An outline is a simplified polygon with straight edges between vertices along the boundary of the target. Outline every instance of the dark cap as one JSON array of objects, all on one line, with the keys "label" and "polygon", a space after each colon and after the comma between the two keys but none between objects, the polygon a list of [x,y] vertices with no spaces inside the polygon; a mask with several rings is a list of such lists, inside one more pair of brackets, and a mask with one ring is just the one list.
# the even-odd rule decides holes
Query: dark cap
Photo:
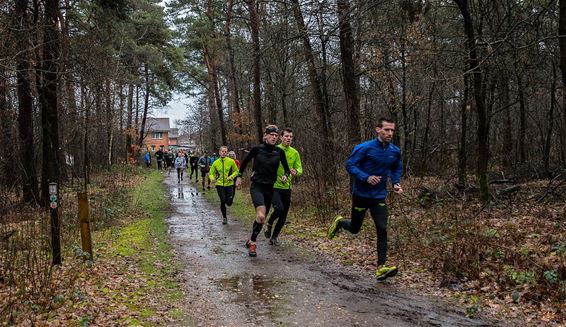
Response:
[{"label": "dark cap", "polygon": [[273,125],[268,125],[265,129],[265,134],[268,134],[275,133],[279,134],[279,130],[278,130],[277,126]]}]

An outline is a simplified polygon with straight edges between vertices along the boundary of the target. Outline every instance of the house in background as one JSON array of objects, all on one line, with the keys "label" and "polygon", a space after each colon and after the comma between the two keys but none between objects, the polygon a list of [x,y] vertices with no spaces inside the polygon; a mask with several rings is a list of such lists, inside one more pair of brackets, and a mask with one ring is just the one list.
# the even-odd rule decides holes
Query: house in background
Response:
[{"label": "house in background", "polygon": [[[147,118],[146,125],[146,135],[143,142],[146,149],[153,151],[157,151],[158,149],[167,150],[169,149],[171,128],[170,127],[169,118]],[[176,141],[176,136],[175,137],[175,143]]]},{"label": "house in background", "polygon": [[146,123],[146,135],[144,139],[144,147],[148,150],[154,152],[160,149],[165,150],[176,150],[183,149],[193,151],[196,147],[196,142],[188,135],[179,135],[179,128],[170,128],[170,118],[147,118]]}]

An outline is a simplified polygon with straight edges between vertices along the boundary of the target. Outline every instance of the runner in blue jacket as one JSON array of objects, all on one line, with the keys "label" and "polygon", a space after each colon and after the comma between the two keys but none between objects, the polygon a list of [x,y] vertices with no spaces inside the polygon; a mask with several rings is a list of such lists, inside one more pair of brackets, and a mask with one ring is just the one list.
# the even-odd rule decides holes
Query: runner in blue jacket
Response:
[{"label": "runner in blue jacket", "polygon": [[352,202],[351,219],[345,219],[341,216],[336,217],[328,232],[328,238],[332,240],[341,229],[345,229],[354,234],[358,234],[368,208],[375,223],[377,234],[377,270],[375,274],[379,281],[397,274],[398,268],[393,265],[389,266],[385,264],[387,259],[387,230],[388,212],[385,200],[387,196],[387,181],[391,181],[395,193],[399,194],[403,192],[400,183],[400,179],[402,172],[402,162],[400,149],[391,143],[396,124],[391,119],[380,118],[376,128],[377,138],[360,144],[355,147],[347,161],[346,166],[347,171],[354,179],[352,191]]}]

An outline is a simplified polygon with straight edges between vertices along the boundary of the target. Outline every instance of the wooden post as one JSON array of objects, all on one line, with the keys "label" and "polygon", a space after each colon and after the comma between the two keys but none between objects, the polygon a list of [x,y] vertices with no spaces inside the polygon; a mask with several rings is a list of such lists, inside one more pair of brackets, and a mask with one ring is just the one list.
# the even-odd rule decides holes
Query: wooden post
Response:
[{"label": "wooden post", "polygon": [[92,259],[93,261],[92,243],[90,230],[89,211],[88,197],[86,192],[78,193],[78,211],[80,223],[81,240],[82,244],[82,250],[89,253],[91,261]]}]

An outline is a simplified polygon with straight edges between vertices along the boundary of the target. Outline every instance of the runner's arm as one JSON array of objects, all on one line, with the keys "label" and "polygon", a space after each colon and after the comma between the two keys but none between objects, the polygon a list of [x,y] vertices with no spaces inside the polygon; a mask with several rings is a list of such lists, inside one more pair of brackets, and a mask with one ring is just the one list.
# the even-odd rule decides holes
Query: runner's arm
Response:
[{"label": "runner's arm", "polygon": [[396,163],[393,164],[392,169],[391,176],[390,178],[393,185],[398,184],[400,184],[400,179],[402,174],[403,166],[401,155],[402,154],[398,153],[398,159],[397,157]]},{"label": "runner's arm", "polygon": [[294,163],[294,167],[293,167],[296,171],[296,176],[301,176],[303,173],[302,163],[300,157],[300,155],[297,151],[297,156],[295,161]]},{"label": "runner's arm", "polygon": [[364,172],[358,168],[358,164],[364,159],[365,155],[365,148],[360,144],[355,147],[348,159],[346,163],[346,168],[349,174],[353,176],[357,179],[361,181],[367,182],[370,175]]},{"label": "runner's arm", "polygon": [[215,164],[213,164],[213,166],[212,164],[210,168],[209,177],[210,181],[214,181],[214,180],[216,176],[217,169]]},{"label": "runner's arm", "polygon": [[233,168],[234,173],[232,173],[229,177],[233,180],[239,175],[239,171],[235,162],[236,161],[232,161],[231,168],[232,170]]},{"label": "runner's arm", "polygon": [[280,148],[278,148],[280,153],[280,161],[282,166],[284,170],[284,175],[287,179],[289,177],[290,173],[290,171],[288,163],[285,152]]},{"label": "runner's arm", "polygon": [[251,150],[246,156],[242,162],[240,168],[238,176],[242,176],[248,164],[251,160],[253,158],[256,156],[259,150],[260,149],[256,146],[251,149]]}]

